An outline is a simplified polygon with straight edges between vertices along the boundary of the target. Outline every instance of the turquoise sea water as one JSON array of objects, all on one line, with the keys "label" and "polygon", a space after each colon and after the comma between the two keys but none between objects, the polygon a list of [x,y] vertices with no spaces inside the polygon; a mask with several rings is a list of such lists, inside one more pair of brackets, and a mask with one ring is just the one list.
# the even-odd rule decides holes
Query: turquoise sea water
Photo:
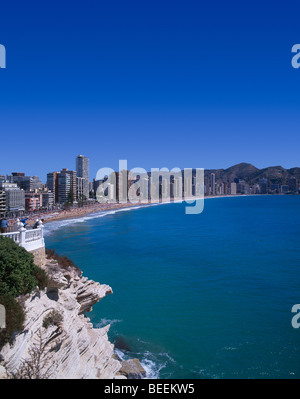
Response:
[{"label": "turquoise sea water", "polygon": [[70,257],[82,270],[86,277],[110,285],[115,292],[98,303],[88,315],[97,328],[112,323],[109,335],[111,341],[122,338],[130,351],[117,352],[123,357],[138,357],[148,372],[147,377],[158,378],[300,378],[300,329],[293,329],[291,307],[300,302],[300,196],[257,196],[253,197],[217,198],[205,200],[204,211],[198,215],[185,215],[185,203],[167,204],[96,215],[78,220],[46,224],[46,246]]}]

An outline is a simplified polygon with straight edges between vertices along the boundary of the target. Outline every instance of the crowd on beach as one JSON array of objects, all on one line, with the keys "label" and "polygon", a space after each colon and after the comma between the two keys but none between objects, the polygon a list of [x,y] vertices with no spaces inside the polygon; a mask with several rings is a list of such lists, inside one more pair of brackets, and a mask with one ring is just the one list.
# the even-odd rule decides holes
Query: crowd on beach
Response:
[{"label": "crowd on beach", "polygon": [[86,215],[91,213],[132,206],[133,204],[127,203],[123,204],[115,203],[107,203],[103,204],[97,203],[92,204],[83,207],[72,207],[68,209],[59,209],[52,211],[43,211],[33,214],[28,213],[24,215],[20,218],[9,218],[1,217],[0,223],[1,233],[9,232],[17,228],[17,224],[21,221],[25,228],[33,228],[36,223],[41,220],[43,224],[44,223],[60,220],[78,218]]}]

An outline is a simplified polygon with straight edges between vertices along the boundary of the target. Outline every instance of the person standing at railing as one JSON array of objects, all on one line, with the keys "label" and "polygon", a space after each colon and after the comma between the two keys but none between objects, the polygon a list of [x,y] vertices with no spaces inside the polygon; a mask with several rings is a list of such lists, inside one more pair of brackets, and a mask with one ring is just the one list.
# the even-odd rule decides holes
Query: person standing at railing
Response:
[{"label": "person standing at railing", "polygon": [[25,218],[21,219],[21,221],[22,222],[24,227],[26,228],[27,225],[26,220],[28,220],[28,218]]},{"label": "person standing at railing", "polygon": [[7,218],[2,218],[4,219],[1,219],[0,225],[1,233],[3,234],[7,232],[8,224],[7,220],[5,219]]},{"label": "person standing at railing", "polygon": [[32,228],[35,229],[37,229],[39,224],[39,219],[36,219],[36,220]]},{"label": "person standing at railing", "polygon": [[33,227],[31,228],[36,229],[41,225],[43,224],[44,220],[45,219],[36,219],[36,221],[33,226]]}]

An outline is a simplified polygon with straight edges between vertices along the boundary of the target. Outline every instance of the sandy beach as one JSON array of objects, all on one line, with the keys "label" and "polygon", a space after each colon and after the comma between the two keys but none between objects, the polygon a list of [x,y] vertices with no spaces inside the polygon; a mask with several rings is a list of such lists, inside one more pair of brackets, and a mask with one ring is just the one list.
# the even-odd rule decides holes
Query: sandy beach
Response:
[{"label": "sandy beach", "polygon": [[[44,219],[44,223],[50,222],[67,219],[73,219],[82,217],[96,212],[105,211],[116,209],[133,207],[138,206],[148,206],[155,203],[150,202],[148,203],[129,203],[121,204],[117,203],[105,204],[96,203],[92,205],[81,208],[73,208],[69,210],[51,212],[47,214],[43,214],[39,217]],[[180,202],[189,201],[194,201],[198,199],[202,199],[204,198],[197,198],[194,197],[185,199],[166,202],[162,202],[159,204]],[[236,197],[241,195],[220,195],[216,196],[205,196],[204,199],[231,197]],[[30,224],[36,220],[38,216],[35,216]]]},{"label": "sandy beach", "polygon": [[80,208],[72,208],[67,210],[55,211],[46,213],[42,213],[39,215],[33,215],[28,218],[27,223],[30,227],[37,219],[43,219],[44,224],[51,222],[62,220],[79,218],[97,212],[110,210],[123,208],[127,208],[133,206],[142,205],[144,204],[133,204],[129,203],[123,204],[116,203],[112,204],[103,204],[95,203],[95,204],[87,206]]},{"label": "sandy beach", "polygon": [[[26,222],[28,226],[33,225],[37,219],[43,219],[44,224],[51,222],[62,220],[80,218],[85,216],[91,214],[102,211],[107,211],[115,209],[126,208],[138,206],[148,206],[152,204],[152,202],[146,203],[132,203],[128,202],[123,204],[117,203],[108,203],[104,204],[96,203],[82,207],[78,208],[72,208],[65,210],[58,210],[31,215],[24,216],[23,218],[28,218]],[[172,203],[188,201],[194,201],[201,198],[197,198],[193,197],[189,198],[167,202],[160,202],[160,204]],[[218,195],[216,196],[205,196],[204,199],[232,197],[242,196],[240,195]],[[9,219],[9,225],[12,226],[16,223],[16,219]]]}]

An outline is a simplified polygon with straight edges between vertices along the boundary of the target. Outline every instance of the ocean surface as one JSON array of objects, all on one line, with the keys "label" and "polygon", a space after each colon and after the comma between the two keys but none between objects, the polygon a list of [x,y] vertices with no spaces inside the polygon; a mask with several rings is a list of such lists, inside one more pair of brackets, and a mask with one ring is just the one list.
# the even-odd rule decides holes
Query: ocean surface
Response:
[{"label": "ocean surface", "polygon": [[85,277],[110,285],[115,292],[99,302],[88,315],[96,328],[111,324],[109,335],[110,340],[117,343],[117,353],[124,359],[138,357],[151,378],[300,378],[300,330],[292,327],[292,305],[300,303],[300,196],[246,196],[206,199],[203,213],[196,215],[185,215],[185,203],[167,204],[100,213],[80,219],[48,223],[45,227],[46,246],[70,257],[82,270]]}]

